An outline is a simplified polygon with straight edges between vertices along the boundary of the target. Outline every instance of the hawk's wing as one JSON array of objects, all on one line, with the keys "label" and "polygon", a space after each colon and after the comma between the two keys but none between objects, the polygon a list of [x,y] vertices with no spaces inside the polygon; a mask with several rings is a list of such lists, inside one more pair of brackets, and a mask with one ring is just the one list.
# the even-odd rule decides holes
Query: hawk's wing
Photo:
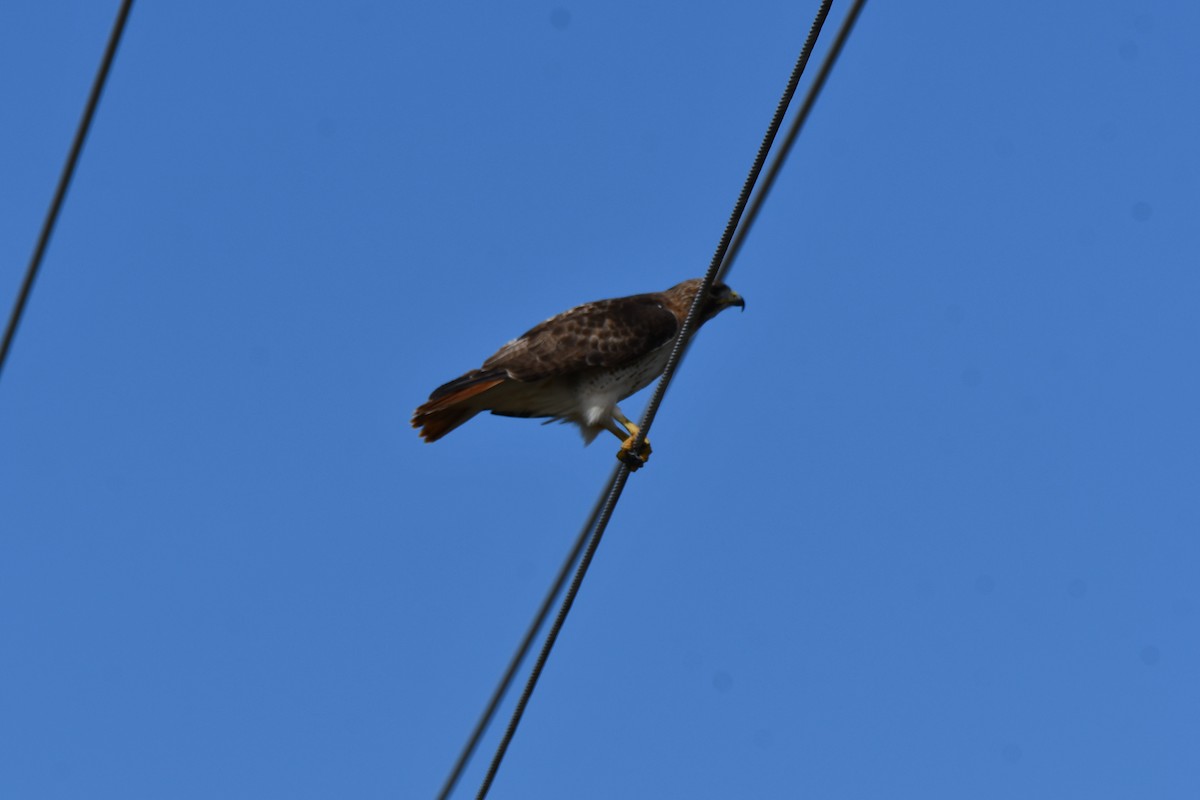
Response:
[{"label": "hawk's wing", "polygon": [[543,322],[503,347],[483,364],[482,373],[502,373],[517,381],[528,382],[569,375],[594,368],[615,368],[634,362],[670,341],[677,333],[679,325],[677,318],[655,295],[645,294],[594,302],[575,307]]}]

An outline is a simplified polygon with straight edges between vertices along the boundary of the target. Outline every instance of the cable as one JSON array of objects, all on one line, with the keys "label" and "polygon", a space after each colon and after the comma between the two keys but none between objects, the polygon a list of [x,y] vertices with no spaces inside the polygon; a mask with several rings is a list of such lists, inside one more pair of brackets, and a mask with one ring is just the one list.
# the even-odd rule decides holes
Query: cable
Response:
[{"label": "cable", "polygon": [[10,348],[36,278],[97,107],[126,24],[134,0],[123,0],[114,23],[101,64],[92,85],[91,91],[49,209],[46,216],[33,254],[8,321],[3,339],[0,343],[0,373],[2,373]]},{"label": "cable", "polygon": [[802,104],[772,162],[762,179],[730,246],[717,277],[719,282],[726,276],[738,254],[759,212],[813,107],[864,5],[867,0],[855,0],[847,14]]},{"label": "cable", "polygon": [[585,550],[553,624],[548,633],[504,734],[477,794],[477,800],[484,800],[495,778],[496,774],[525,710],[577,594],[631,471],[628,465],[623,462],[618,465]]},{"label": "cable", "polygon": [[[783,118],[828,11],[832,0],[824,0],[766,135],[700,289],[681,330],[667,366],[646,411],[641,428],[635,439],[632,451],[639,451],[662,398],[694,328],[700,302],[713,283],[719,270],[726,261],[729,245],[752,189]],[[593,531],[578,568],[528,680],[525,688],[477,795],[482,800],[488,792],[567,615],[626,483],[630,470],[629,465],[622,461],[610,482],[598,516],[595,512],[583,531]],[[839,43],[831,53],[823,70],[826,75],[840,49]],[[822,77],[806,103],[809,108],[824,81]],[[853,21],[865,0],[859,0],[847,19]],[[794,125],[786,146],[794,142],[799,127]],[[848,24],[843,26],[842,43],[849,30]]]},{"label": "cable", "polygon": [[[723,282],[738,254],[756,218],[814,105],[864,5],[867,0],[855,0],[845,19],[802,104],[774,158],[763,176],[736,232],[717,274],[717,281]],[[691,344],[690,340],[685,347],[682,360]]]},{"label": "cable", "polygon": [[[506,669],[438,795],[438,800],[445,800],[449,798],[515,676],[517,670],[526,657],[535,637],[547,618],[555,600],[558,596],[587,542],[607,496],[607,492],[598,498],[590,516],[588,525],[581,529],[571,550],[561,566],[556,578]],[[615,469],[609,485],[616,480]]]},{"label": "cable", "polygon": [[832,0],[823,0],[785,89],[770,123],[706,273],[679,334],[662,375],[647,405],[640,428],[628,452],[631,458],[640,452],[667,389],[695,327],[699,309],[712,287],[753,188],[765,162],[766,156],[782,123],[783,119],[829,10]]}]

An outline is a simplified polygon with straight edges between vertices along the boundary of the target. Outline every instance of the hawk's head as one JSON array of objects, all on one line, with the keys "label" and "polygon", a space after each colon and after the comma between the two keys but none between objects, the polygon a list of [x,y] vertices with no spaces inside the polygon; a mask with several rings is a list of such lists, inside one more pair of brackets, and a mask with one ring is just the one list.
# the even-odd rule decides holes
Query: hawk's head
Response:
[{"label": "hawk's head", "polygon": [[739,294],[723,283],[715,283],[711,288],[702,310],[705,314],[704,319],[709,319],[726,308],[736,306],[744,310],[745,306],[745,301]]},{"label": "hawk's head", "polygon": [[[723,283],[715,283],[710,289],[699,310],[700,317],[698,323],[703,324],[730,306],[745,307],[745,301],[740,295]],[[681,321],[685,318],[703,281],[697,277],[680,283],[665,292],[663,296],[670,308]]]}]

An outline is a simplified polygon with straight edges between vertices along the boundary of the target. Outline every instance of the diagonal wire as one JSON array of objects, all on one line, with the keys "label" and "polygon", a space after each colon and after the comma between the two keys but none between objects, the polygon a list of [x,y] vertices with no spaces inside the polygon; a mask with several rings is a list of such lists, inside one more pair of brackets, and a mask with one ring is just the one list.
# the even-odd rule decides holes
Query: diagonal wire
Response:
[{"label": "diagonal wire", "polygon": [[49,209],[46,216],[36,245],[6,327],[3,339],[0,343],[0,373],[2,373],[10,348],[37,275],[63,203],[108,76],[134,0],[123,0],[114,23],[101,63],[96,75],[81,119]]},{"label": "diagonal wire", "polygon": [[609,521],[630,474],[630,467],[624,462],[620,462],[615,472],[586,548],[554,621],[545,639],[541,650],[499,745],[477,794],[477,800],[485,800],[500,765],[518,726],[545,664],[563,626]]},{"label": "diagonal wire", "polygon": [[763,139],[706,273],[679,334],[662,375],[646,407],[640,427],[628,452],[635,454],[640,452],[668,387],[679,364],[683,353],[696,327],[699,310],[712,287],[748,201],[791,100],[831,5],[831,0],[823,0],[785,89]]},{"label": "diagonal wire", "polygon": [[[708,271],[678,338],[670,360],[650,403],[632,449],[639,450],[675,369],[686,348],[687,340],[694,329],[699,305],[723,265],[728,269],[728,248],[753,186],[786,110],[830,6],[830,0],[824,0],[778,108]],[[486,796],[550,652],[568,613],[625,485],[630,469],[623,461],[618,467],[604,495],[605,501],[598,515],[594,512],[583,531],[593,531],[574,578],[527,683],[477,796],[482,799]],[[802,115],[805,119],[865,0],[856,0],[817,81],[807,97]],[[803,121],[793,125],[784,146],[791,147]],[[782,163],[782,156],[773,164],[771,176],[772,182]],[[755,215],[762,202],[761,196],[751,211]]]},{"label": "diagonal wire", "polygon": [[448,800],[465,768],[508,690],[519,667],[526,657],[538,632],[542,627],[588,540],[617,476],[615,469],[609,483],[610,491],[598,498],[589,518],[589,523],[582,528],[533,620],[513,655],[507,667],[438,795],[438,800]]},{"label": "diagonal wire", "polygon": [[718,281],[724,280],[737,256],[763,204],[784,164],[856,22],[866,0],[855,0],[848,12],[788,131],[763,177],[728,250],[717,276]]},{"label": "diagonal wire", "polygon": [[[782,153],[776,157],[763,180],[763,188],[746,211],[746,222],[738,229],[722,264],[722,273],[727,270],[738,252],[748,230],[796,137],[815,101],[865,1],[856,0],[821,70],[783,144]],[[565,573],[560,571],[558,578],[521,644],[458,761],[439,798],[448,797],[489,722],[514,675],[516,667],[524,658],[534,632],[540,628],[548,614],[549,600],[561,587]],[[614,473],[601,497],[605,504],[597,504],[563,565],[564,571],[577,559],[585,538],[589,541],[587,562],[590,562],[628,476],[628,468],[621,464]],[[492,770],[480,792],[480,797],[485,795],[496,773]],[[586,568],[582,562],[573,585],[575,592]],[[518,711],[509,727],[514,730],[520,715]],[[563,602],[568,610],[575,596],[573,591],[571,597]],[[560,623],[547,639],[557,639]],[[531,674],[531,685],[537,678]],[[560,616],[565,618],[565,612],[560,611]],[[507,749],[507,741],[501,747]]]},{"label": "diagonal wire", "polygon": [[835,38],[788,131],[754,193],[717,274],[716,282],[724,281],[758,215],[814,105],[864,5],[867,0],[855,0]]}]

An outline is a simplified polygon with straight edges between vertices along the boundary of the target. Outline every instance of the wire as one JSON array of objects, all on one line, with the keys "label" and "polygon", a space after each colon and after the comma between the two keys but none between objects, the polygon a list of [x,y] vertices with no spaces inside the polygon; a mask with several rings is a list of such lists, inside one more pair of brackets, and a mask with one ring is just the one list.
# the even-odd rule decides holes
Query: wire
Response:
[{"label": "wire", "polygon": [[40,234],[17,297],[9,317],[3,339],[0,343],[0,373],[2,373],[14,338],[53,231],[102,93],[134,0],[123,0],[114,23],[101,63],[94,80],[91,91],[49,209],[43,223]]},{"label": "wire", "polygon": [[719,282],[726,276],[738,254],[759,212],[813,107],[866,1],[856,0],[847,14],[802,104],[772,162],[763,177],[730,246],[717,277]]},{"label": "wire", "polygon": [[[718,272],[716,281],[723,281],[730,270],[756,218],[814,105],[864,5],[867,0],[855,0],[844,21],[803,102],[774,158],[763,176],[736,232]],[[690,340],[685,347],[684,356],[690,346]]]},{"label": "wire", "polygon": [[[607,492],[599,497],[592,511],[589,524],[582,528],[526,633],[511,659],[503,675],[438,795],[438,800],[445,800],[449,798],[515,676],[517,670],[526,657],[535,637],[547,618],[555,600],[561,591],[591,534],[595,522],[602,510],[602,504],[607,498]],[[608,485],[616,480],[616,469]]]},{"label": "wire", "polygon": [[484,800],[521,720],[524,712],[573,603],[631,471],[627,463],[621,462],[615,472],[586,548],[553,624],[548,632],[540,652],[479,790],[477,794],[477,800]]},{"label": "wire", "polygon": [[[642,444],[692,332],[700,303],[721,269],[731,264],[728,248],[748,198],[779,128],[829,9],[832,0],[823,1],[775,114],[708,270],[679,335],[667,366],[651,400],[632,449],[636,453]],[[486,797],[546,662],[626,483],[631,466],[622,460],[603,495],[605,500],[580,533],[592,532],[585,551],[553,625],[550,630],[477,795],[480,800]],[[813,89],[806,100],[803,115],[790,131],[784,146],[791,147],[846,37],[865,0],[858,0],[852,9]],[[771,179],[778,173],[781,157],[773,163]],[[754,215],[761,206],[761,197],[753,209]],[[534,624],[539,627],[542,621],[539,617]]]},{"label": "wire", "polygon": [[785,89],[763,139],[706,273],[679,334],[662,375],[647,405],[640,427],[628,452],[632,458],[640,452],[667,389],[695,327],[699,310],[714,283],[731,241],[765,161],[768,152],[778,131],[833,0],[823,0]]}]

